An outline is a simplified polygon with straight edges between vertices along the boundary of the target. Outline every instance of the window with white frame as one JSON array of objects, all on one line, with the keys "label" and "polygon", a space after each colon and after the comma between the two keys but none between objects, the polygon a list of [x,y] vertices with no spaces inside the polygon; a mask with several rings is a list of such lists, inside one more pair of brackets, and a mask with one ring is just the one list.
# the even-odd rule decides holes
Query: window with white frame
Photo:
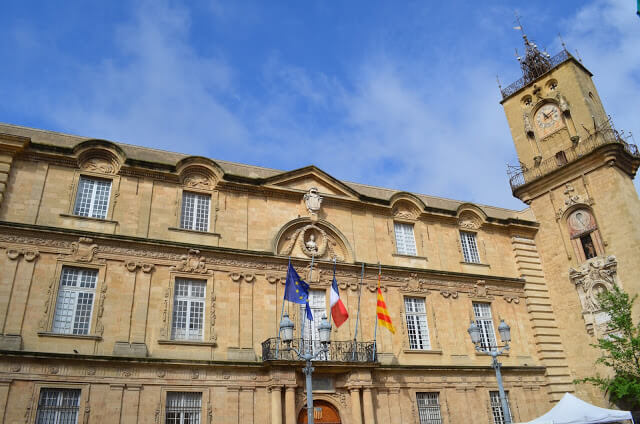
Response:
[{"label": "window with white frame", "polygon": [[202,397],[202,393],[188,392],[167,392],[165,422],[167,424],[200,424]]},{"label": "window with white frame", "polygon": [[477,303],[473,302],[473,307],[476,323],[480,330],[480,346],[485,349],[495,348],[497,346],[491,310],[490,304],[486,303]]},{"label": "window with white frame", "polygon": [[394,222],[394,226],[397,250],[397,254],[416,256],[417,254],[415,239],[414,234],[414,226],[411,224],[396,222]]},{"label": "window with white frame", "polygon": [[203,340],[206,282],[201,280],[197,280],[181,278],[175,278],[172,332],[172,339],[177,340]]},{"label": "window with white frame", "polygon": [[439,394],[432,392],[418,392],[416,394],[418,409],[419,420],[420,424],[442,424],[441,414],[439,400]]},{"label": "window with white frame", "polygon": [[200,194],[191,192],[183,191],[182,205],[180,225],[180,228],[184,229],[200,231],[208,231],[209,225],[210,203],[210,196],[205,194]]},{"label": "window with white frame", "polygon": [[[502,424],[506,423],[505,416],[500,399],[499,391],[490,391],[490,401],[493,420],[493,424]],[[505,392],[505,396],[507,397],[507,408],[511,417],[509,402],[508,397],[508,392]]]},{"label": "window with white frame", "polygon": [[38,403],[36,419],[36,424],[76,424],[78,421],[78,414],[80,402],[81,390],[77,389],[66,389],[44,388],[40,390],[40,395]]},{"label": "window with white frame", "polygon": [[470,263],[480,263],[480,259],[477,246],[476,237],[475,233],[461,231],[460,236],[464,261]]},{"label": "window with white frame", "polygon": [[74,209],[74,215],[103,219],[106,218],[108,210],[111,186],[111,180],[92,178],[81,176],[79,180]]},{"label": "window with white frame", "polygon": [[52,331],[56,333],[68,334],[85,335],[89,334],[93,306],[98,275],[98,271],[94,269],[87,269],[64,266],[61,273],[60,282],[53,322],[53,326]]},{"label": "window with white frame", "polygon": [[405,313],[407,328],[409,339],[409,347],[413,350],[426,350],[430,349],[430,343],[429,332],[427,322],[425,300],[425,298],[405,297]]}]

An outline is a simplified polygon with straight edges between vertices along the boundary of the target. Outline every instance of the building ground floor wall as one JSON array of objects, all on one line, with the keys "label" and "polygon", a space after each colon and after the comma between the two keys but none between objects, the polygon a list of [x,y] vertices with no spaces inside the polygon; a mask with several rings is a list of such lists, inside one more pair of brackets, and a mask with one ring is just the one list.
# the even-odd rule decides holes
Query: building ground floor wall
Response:
[{"label": "building ground floor wall", "polygon": [[[4,352],[0,358],[0,415],[5,423],[35,423],[43,408],[43,396],[51,395],[53,404],[60,392],[77,396],[77,402],[69,404],[77,415],[77,423],[150,423],[181,422],[174,419],[188,409],[198,420],[184,422],[210,424],[268,423],[275,424],[295,424],[305,413],[306,397],[301,363],[232,363],[57,355]],[[427,413],[433,418],[439,412],[442,423],[493,423],[490,393],[497,390],[495,376],[491,367],[412,367],[315,363],[314,398],[320,405],[337,412],[341,424],[363,424],[420,423],[420,415]],[[537,367],[504,367],[503,372],[514,422],[526,421],[542,414],[552,406],[546,388],[545,368]],[[322,422],[322,408],[317,407],[317,422]]]}]

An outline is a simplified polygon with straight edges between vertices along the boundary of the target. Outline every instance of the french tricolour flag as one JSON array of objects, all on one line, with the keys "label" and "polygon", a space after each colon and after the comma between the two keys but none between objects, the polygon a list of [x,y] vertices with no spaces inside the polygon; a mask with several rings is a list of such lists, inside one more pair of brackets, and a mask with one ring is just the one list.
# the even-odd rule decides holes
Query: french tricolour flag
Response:
[{"label": "french tricolour flag", "polygon": [[338,327],[344,323],[347,319],[349,315],[346,308],[341,300],[339,294],[339,290],[335,276],[333,279],[330,297],[331,314],[336,327]]}]

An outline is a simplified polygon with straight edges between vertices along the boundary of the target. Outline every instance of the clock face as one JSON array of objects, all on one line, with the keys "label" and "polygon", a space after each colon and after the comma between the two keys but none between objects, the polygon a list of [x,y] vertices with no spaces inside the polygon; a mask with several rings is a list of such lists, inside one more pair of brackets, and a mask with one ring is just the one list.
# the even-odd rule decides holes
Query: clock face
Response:
[{"label": "clock face", "polygon": [[535,121],[540,128],[549,128],[554,126],[560,119],[560,112],[557,106],[552,104],[548,104],[541,107],[536,113]]},{"label": "clock face", "polygon": [[557,105],[553,104],[547,104],[539,108],[534,118],[538,131],[540,137],[544,137],[563,127],[564,123],[561,117],[561,113]]}]

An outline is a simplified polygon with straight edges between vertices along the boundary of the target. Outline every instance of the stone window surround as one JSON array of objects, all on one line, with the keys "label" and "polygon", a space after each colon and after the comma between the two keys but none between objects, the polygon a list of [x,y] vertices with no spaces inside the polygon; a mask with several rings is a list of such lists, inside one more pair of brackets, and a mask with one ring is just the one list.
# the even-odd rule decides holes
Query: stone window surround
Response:
[{"label": "stone window surround", "polygon": [[160,405],[158,409],[159,415],[158,419],[154,422],[165,423],[166,421],[166,405],[168,392],[180,392],[199,393],[202,395],[201,400],[201,408],[200,423],[202,424],[210,422],[209,420],[208,413],[211,407],[209,396],[209,386],[201,386],[193,385],[185,386],[165,385],[167,386],[162,386],[161,393]]},{"label": "stone window surround", "polygon": [[[421,336],[426,339],[428,348],[411,348],[411,344],[409,340],[409,350],[414,351],[416,350],[421,351],[421,350],[430,351],[431,349],[431,340],[429,328],[429,321],[427,318],[427,306],[426,297],[416,296],[403,296],[404,315],[405,323],[407,326],[407,337],[409,338],[409,331],[407,319],[409,314],[414,315],[422,315],[421,313],[413,312],[409,313],[407,310],[407,299],[415,299],[422,302],[425,311],[424,313],[426,332],[427,333]],[[416,328],[416,335],[419,331]]]},{"label": "stone window surround", "polygon": [[[66,389],[79,390],[81,391],[80,396],[77,421],[78,423],[85,422],[85,416],[87,412],[85,407],[91,384],[78,383],[48,382],[41,381],[34,384],[34,389],[33,396],[31,400],[31,406],[30,411],[33,411],[30,418],[28,416],[26,422],[31,423],[35,423],[37,418],[38,408],[41,390],[44,389]],[[52,366],[48,368],[53,368],[56,366]]]},{"label": "stone window surround", "polygon": [[[214,203],[216,200],[215,195],[217,192],[207,190],[194,187],[189,187],[177,186],[177,192],[176,205],[174,225],[168,228],[169,231],[175,231],[211,235],[219,237],[221,235],[215,232],[215,214],[217,207]],[[207,231],[203,231],[181,228],[181,221],[183,197],[183,193],[184,191],[202,195],[206,195],[210,197],[208,222]]]},{"label": "stone window surround", "polygon": [[[120,175],[107,174],[77,169],[74,174],[69,202],[69,207],[66,214],[61,214],[62,216],[93,220],[101,222],[113,222],[113,216],[116,200],[119,194],[120,179]],[[79,186],[80,177],[84,177],[96,179],[109,180],[111,181],[111,187],[107,213],[104,219],[74,215],[75,203]]]},{"label": "stone window surround", "polygon": [[[458,240],[459,250],[462,257],[461,264],[481,266],[489,267],[490,265],[483,261],[483,256],[486,256],[486,251],[485,254],[481,254],[480,246],[483,245],[482,241],[479,236],[479,231],[464,228],[466,229],[458,229]],[[463,249],[464,250],[462,242],[462,232],[473,234],[475,242],[477,254],[478,254],[479,262],[469,262],[465,260]]]},{"label": "stone window surround", "polygon": [[[392,256],[395,257],[408,258],[428,260],[424,253],[422,243],[418,243],[418,239],[422,240],[422,234],[419,230],[419,225],[418,225],[421,221],[418,219],[411,219],[407,218],[393,217],[391,226],[393,235],[392,238],[393,249]],[[415,246],[416,250],[416,255],[409,255],[398,252],[395,230],[395,223],[406,224],[413,226],[413,230]]]},{"label": "stone window surround", "polygon": [[[427,295],[415,294],[402,295],[402,316],[401,318],[405,333],[402,344],[403,348],[403,353],[412,354],[433,354],[440,355],[442,352],[437,334],[437,327],[435,324],[435,312],[432,305],[427,300]],[[425,306],[427,326],[430,345],[430,349],[411,349],[409,346],[409,342],[408,329],[406,319],[406,312],[405,299],[406,297],[419,298],[424,300]]]},{"label": "stone window surround", "polygon": [[[176,271],[170,271],[170,275],[168,287],[166,288],[164,300],[166,302],[164,314],[165,318],[162,324],[161,338],[156,341],[160,345],[210,346],[213,347],[217,346],[215,333],[213,331],[215,320],[215,308],[213,311],[215,301],[214,282],[214,276],[211,274],[201,274]],[[183,278],[203,281],[206,285],[205,292],[204,324],[202,340],[190,340],[172,339],[171,336],[175,295],[175,282],[176,278]]]},{"label": "stone window surround", "polygon": [[[101,303],[100,295],[104,292],[105,284],[106,264],[71,261],[64,259],[59,259],[56,265],[55,275],[50,283],[50,291],[48,299],[49,307],[46,314],[45,319],[44,331],[39,331],[37,336],[45,336],[67,338],[101,340],[101,336],[97,331],[97,321],[101,318],[101,314],[97,313],[97,308],[104,307]],[[60,285],[62,270],[65,266],[77,268],[93,269],[98,271],[94,300],[92,307],[92,316],[88,334],[84,335],[58,333],[53,331],[53,320],[55,313]]]}]

